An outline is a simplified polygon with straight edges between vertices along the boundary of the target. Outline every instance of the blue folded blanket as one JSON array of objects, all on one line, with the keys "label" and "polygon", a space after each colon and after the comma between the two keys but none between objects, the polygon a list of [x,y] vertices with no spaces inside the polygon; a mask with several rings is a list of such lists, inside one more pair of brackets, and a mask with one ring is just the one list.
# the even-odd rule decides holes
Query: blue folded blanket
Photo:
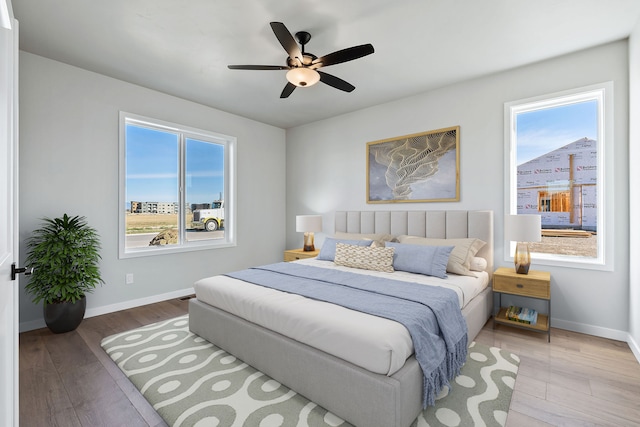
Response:
[{"label": "blue folded blanket", "polygon": [[228,276],[258,285],[300,295],[314,299],[341,305],[347,308],[397,321],[406,327],[412,338],[416,356],[424,375],[423,388],[423,407],[434,405],[436,396],[449,381],[457,376],[466,360],[468,343],[466,322],[462,316],[456,292],[445,288],[426,285],[292,263],[283,262],[226,274]]}]

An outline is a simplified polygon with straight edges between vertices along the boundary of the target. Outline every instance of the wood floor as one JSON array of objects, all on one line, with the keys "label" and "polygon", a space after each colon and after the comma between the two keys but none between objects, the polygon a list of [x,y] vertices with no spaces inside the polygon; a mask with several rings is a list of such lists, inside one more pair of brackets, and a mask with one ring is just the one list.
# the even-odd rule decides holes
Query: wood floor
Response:
[{"label": "wood floor", "polygon": [[[187,301],[173,300],[86,319],[76,331],[58,335],[43,329],[20,334],[20,425],[25,427],[50,426],[128,426],[165,426],[163,421],[103,351],[100,345],[101,339],[112,334],[187,313]],[[500,326],[494,331],[490,320],[476,339],[479,343],[500,347],[518,354],[521,361],[507,422],[507,426],[640,426],[640,365],[625,343],[556,329],[552,331],[551,343],[547,344],[546,335]]]}]

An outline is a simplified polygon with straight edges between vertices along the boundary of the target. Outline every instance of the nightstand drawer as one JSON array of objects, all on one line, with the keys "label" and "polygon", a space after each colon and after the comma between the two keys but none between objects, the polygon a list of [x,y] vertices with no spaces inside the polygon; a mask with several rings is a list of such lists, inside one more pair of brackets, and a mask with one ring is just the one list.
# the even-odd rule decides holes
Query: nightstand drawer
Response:
[{"label": "nightstand drawer", "polygon": [[497,292],[501,292],[526,296],[548,299],[550,298],[550,285],[548,281],[543,281],[534,278],[530,278],[525,275],[521,277],[506,277],[498,275],[494,275],[493,282],[493,290]]},{"label": "nightstand drawer", "polygon": [[287,262],[298,260],[303,258],[298,254],[294,253],[293,253],[286,251],[285,250],[284,257],[284,261]]},{"label": "nightstand drawer", "polygon": [[316,257],[319,253],[319,250],[309,251],[305,251],[302,249],[294,249],[292,250],[288,250],[284,251],[284,261],[287,262]]}]

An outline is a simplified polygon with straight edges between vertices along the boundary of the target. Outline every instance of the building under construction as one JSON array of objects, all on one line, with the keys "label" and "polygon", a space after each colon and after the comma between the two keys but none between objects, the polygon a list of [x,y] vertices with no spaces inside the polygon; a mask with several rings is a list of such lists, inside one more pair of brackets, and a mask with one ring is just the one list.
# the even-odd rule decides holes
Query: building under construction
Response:
[{"label": "building under construction", "polygon": [[597,141],[587,138],[583,138],[522,164],[517,167],[517,214],[541,214],[542,228],[578,229],[597,232]]}]

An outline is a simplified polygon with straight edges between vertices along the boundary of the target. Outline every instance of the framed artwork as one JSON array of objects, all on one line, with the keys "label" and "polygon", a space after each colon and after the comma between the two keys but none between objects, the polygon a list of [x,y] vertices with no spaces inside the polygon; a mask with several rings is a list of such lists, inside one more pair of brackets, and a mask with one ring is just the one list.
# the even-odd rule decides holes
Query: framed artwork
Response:
[{"label": "framed artwork", "polygon": [[459,126],[446,128],[377,141],[367,143],[367,203],[435,202],[448,202],[459,201],[459,142],[460,130]]}]

